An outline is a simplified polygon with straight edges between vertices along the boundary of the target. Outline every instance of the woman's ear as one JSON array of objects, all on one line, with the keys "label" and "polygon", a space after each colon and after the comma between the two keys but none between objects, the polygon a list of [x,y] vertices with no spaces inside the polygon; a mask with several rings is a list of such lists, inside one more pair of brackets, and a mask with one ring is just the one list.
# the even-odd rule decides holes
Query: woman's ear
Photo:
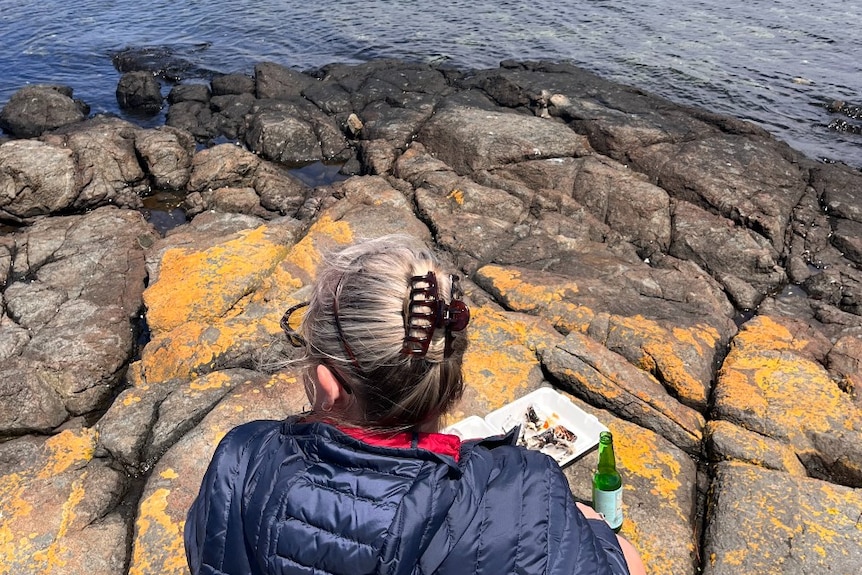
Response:
[{"label": "woman's ear", "polygon": [[318,394],[316,394],[315,401],[314,410],[326,412],[332,411],[333,407],[337,405],[339,401],[346,397],[346,393],[341,383],[327,366],[320,364],[316,369]]}]

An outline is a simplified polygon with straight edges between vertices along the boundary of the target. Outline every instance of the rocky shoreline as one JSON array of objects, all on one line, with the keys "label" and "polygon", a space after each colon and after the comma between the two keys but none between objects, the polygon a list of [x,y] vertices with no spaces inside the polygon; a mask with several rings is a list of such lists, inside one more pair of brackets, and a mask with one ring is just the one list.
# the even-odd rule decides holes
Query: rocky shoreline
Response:
[{"label": "rocky shoreline", "polygon": [[[332,65],[307,75],[273,63],[260,63],[251,75],[233,74],[170,89],[165,127],[143,128],[119,118],[92,117],[67,87],[31,86],[18,91],[0,113],[0,123],[9,136],[0,140],[0,549],[0,573],[106,574],[186,573],[181,534],[186,511],[217,440],[238,422],[295,414],[306,401],[295,373],[266,367],[295,352],[280,337],[279,318],[286,308],[304,298],[320,258],[355,239],[402,231],[425,240],[464,274],[473,312],[466,363],[467,393],[451,419],[486,413],[542,385],[565,392],[614,431],[625,484],[626,534],[654,574],[858,573],[862,550],[862,173],[842,165],[816,163],[746,122],[678,105],[568,65],[506,61],[497,69],[463,71],[395,61],[377,61],[359,65]],[[124,106],[152,112],[163,100],[153,74],[130,71],[118,83],[118,97]],[[171,194],[190,221],[163,234],[145,217],[144,203],[156,194]],[[342,165],[343,181],[309,187],[291,169],[320,160]],[[588,500],[592,455],[565,468],[575,495]]]}]

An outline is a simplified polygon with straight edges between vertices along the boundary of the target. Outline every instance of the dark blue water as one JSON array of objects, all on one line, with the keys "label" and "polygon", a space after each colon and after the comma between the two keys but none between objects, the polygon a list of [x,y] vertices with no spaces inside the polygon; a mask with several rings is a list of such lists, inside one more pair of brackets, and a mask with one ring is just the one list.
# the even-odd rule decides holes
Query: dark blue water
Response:
[{"label": "dark blue water", "polygon": [[268,59],[303,71],[334,62],[354,63],[387,56],[471,68],[495,67],[505,58],[568,61],[594,71],[611,80],[628,83],[677,101],[756,122],[807,155],[862,166],[862,135],[829,128],[830,124],[845,119],[852,127],[860,122],[826,110],[827,103],[838,100],[862,104],[862,1],[816,2],[812,0],[732,0],[716,1],[620,0],[503,2],[492,0],[421,1],[323,0],[296,3],[282,0],[145,1],[115,0],[39,1],[0,0],[0,105],[17,89],[28,83],[65,83],[96,112],[119,112],[114,94],[119,74],[112,64],[110,55],[125,48],[166,47],[190,67],[186,77],[206,71],[252,73],[254,64]]}]

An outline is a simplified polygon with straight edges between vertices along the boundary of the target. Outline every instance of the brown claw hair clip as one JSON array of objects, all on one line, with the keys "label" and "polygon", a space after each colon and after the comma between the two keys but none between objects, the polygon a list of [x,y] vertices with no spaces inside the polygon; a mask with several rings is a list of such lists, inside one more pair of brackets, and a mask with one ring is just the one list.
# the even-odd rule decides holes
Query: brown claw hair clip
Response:
[{"label": "brown claw hair clip", "polygon": [[467,327],[470,317],[469,307],[460,299],[460,294],[457,288],[459,279],[458,275],[451,275],[452,289],[452,297],[449,305],[439,296],[438,287],[435,272],[428,272],[427,274],[411,277],[405,329],[406,333],[402,354],[423,357],[427,354],[435,329],[445,328],[445,340],[444,357],[448,357],[453,353],[452,332],[461,331]]}]

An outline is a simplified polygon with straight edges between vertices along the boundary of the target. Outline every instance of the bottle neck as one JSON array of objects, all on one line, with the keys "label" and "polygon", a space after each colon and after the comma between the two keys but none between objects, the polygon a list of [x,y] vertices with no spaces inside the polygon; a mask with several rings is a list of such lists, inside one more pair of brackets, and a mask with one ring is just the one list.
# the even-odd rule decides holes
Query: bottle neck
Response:
[{"label": "bottle neck", "polygon": [[604,444],[606,443],[600,443],[599,448],[599,454],[598,471],[604,473],[615,473],[616,471],[615,457],[612,443]]}]

